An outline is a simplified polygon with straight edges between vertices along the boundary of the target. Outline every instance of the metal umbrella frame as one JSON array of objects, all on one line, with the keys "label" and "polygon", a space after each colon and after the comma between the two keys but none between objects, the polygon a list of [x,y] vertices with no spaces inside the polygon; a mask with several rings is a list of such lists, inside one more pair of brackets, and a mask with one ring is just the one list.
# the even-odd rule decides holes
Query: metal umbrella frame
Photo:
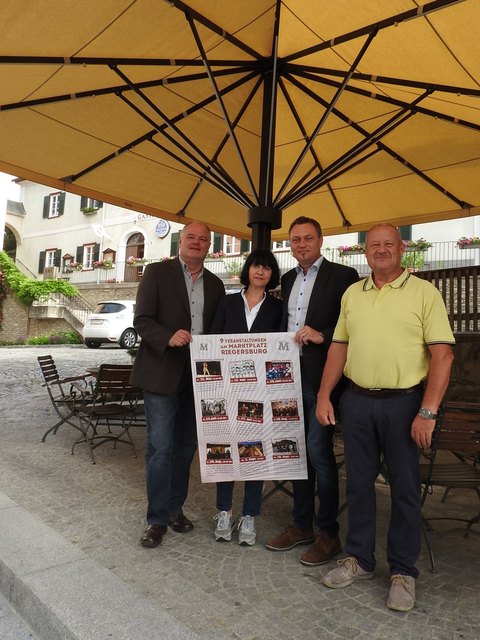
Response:
[{"label": "metal umbrella frame", "polygon": [[202,219],[214,230],[252,240],[255,247],[286,238],[289,225],[298,214],[317,216],[326,234],[363,230],[377,222],[411,224],[478,214],[480,210],[480,3],[476,0],[392,0],[388,2],[341,0],[256,0],[251,2],[156,0],[84,0],[76,6],[61,0],[29,3],[25,8],[10,0],[3,3],[3,35],[0,47],[0,169],[13,175],[178,222]]}]

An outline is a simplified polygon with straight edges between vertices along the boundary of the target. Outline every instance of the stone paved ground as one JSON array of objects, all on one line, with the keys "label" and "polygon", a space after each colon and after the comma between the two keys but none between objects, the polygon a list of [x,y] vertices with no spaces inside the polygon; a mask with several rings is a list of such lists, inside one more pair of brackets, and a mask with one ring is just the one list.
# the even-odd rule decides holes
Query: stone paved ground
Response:
[{"label": "stone paved ground", "polygon": [[[264,541],[289,522],[291,501],[279,492],[266,501],[257,523],[257,546],[250,548],[213,541],[214,485],[200,485],[198,464],[195,460],[189,498],[185,510],[197,526],[191,535],[169,532],[160,548],[148,551],[137,543],[144,526],[145,499],[143,454],[145,433],[141,427],[132,431],[140,456],[134,459],[128,446],[112,449],[109,444],[96,449],[97,465],[91,465],[84,445],[78,445],[74,456],[69,455],[74,433],[69,427],[62,427],[56,436],[50,435],[43,445],[39,440],[54,417],[35,357],[51,352],[62,375],[73,375],[102,362],[119,363],[129,362],[128,354],[116,348],[87,349],[83,347],[0,348],[0,490],[129,584],[207,640],[220,639],[250,640],[387,639],[471,640],[480,638],[480,622],[478,590],[480,571],[480,539],[477,533],[465,539],[460,524],[450,522],[438,523],[431,537],[438,562],[438,574],[431,575],[425,547],[418,565],[421,573],[417,583],[418,607],[404,615],[385,609],[388,575],[385,559],[385,536],[388,511],[388,488],[378,484],[378,567],[375,579],[340,590],[328,590],[321,583],[321,576],[332,567],[308,568],[300,564],[301,547],[285,553],[272,553],[263,548]],[[479,507],[477,496],[452,492],[444,506],[435,495],[431,502],[430,513],[441,511],[475,514]],[[346,515],[341,515],[341,532],[345,533]]]}]

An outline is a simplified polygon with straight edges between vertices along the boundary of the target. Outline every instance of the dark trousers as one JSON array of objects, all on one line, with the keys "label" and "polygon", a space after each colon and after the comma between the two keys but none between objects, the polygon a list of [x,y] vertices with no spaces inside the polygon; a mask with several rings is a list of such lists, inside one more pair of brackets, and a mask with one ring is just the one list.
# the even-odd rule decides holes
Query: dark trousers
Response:
[{"label": "dark trousers", "polygon": [[[293,514],[293,520],[301,529],[310,529],[314,520],[319,530],[335,538],[338,534],[339,527],[337,519],[339,500],[338,477],[338,471],[333,449],[334,428],[321,426],[315,417],[316,401],[316,395],[304,376],[302,380],[302,389],[307,449],[308,479],[292,481],[294,497]],[[317,492],[319,503],[319,509],[315,519],[315,496]]]},{"label": "dark trousers", "polygon": [[[254,517],[260,514],[261,506],[261,501],[264,481],[260,480],[252,481],[245,481],[243,506],[242,513],[243,516],[249,515]],[[229,511],[232,507],[234,484],[233,480],[228,482],[219,482],[216,486],[217,491],[216,506],[219,511]]]},{"label": "dark trousers", "polygon": [[196,424],[190,368],[186,366],[182,379],[176,391],[171,394],[160,394],[144,391],[144,397],[147,426],[147,436],[145,457],[146,463],[146,479],[148,504],[147,513],[147,524],[167,524],[170,517],[178,514],[187,498],[191,463],[196,450],[197,443]]},{"label": "dark trousers", "polygon": [[386,468],[391,497],[391,511],[387,542],[387,557],[391,575],[400,574],[416,577],[418,573],[415,564],[420,553],[421,533],[421,518],[419,456],[420,451],[411,436],[411,426],[421,402],[422,391],[385,398],[370,398],[349,389],[343,394],[340,402],[341,418],[345,449],[345,459],[347,480],[348,529],[345,550],[347,554],[356,558],[363,569],[373,572],[375,565],[376,502],[375,482],[380,470],[382,455]]}]

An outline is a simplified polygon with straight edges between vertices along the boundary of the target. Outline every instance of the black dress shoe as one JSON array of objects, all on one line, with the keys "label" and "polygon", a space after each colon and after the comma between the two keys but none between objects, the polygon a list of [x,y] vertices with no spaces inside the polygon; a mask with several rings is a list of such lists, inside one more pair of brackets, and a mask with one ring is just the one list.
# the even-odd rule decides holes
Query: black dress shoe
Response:
[{"label": "black dress shoe", "polygon": [[193,523],[184,515],[183,511],[180,511],[176,516],[172,516],[169,521],[168,524],[174,531],[180,533],[184,533],[192,531],[194,527]]},{"label": "black dress shoe", "polygon": [[152,548],[157,547],[162,541],[163,537],[167,531],[167,525],[152,524],[147,527],[142,536],[140,541],[141,545],[145,547]]}]

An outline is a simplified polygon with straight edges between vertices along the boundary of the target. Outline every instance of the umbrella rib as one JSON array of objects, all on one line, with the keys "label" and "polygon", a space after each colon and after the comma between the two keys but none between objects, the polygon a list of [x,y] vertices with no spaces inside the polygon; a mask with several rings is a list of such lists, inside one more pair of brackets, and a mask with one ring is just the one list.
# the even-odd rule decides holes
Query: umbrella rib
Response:
[{"label": "umbrella rib", "polygon": [[[480,89],[476,89],[436,83],[411,80],[389,76],[385,76],[356,72],[352,75],[352,79],[368,81],[374,83],[381,83],[402,86],[400,87],[417,88],[425,90],[433,87],[435,91],[478,97],[480,96]],[[309,72],[311,73],[329,75],[337,77],[344,77],[346,73],[345,71],[307,65],[289,64],[285,66],[285,71],[290,73]]]},{"label": "umbrella rib", "polygon": [[259,204],[258,194],[237,138],[231,124],[229,117],[216,81],[212,74],[208,59],[192,16],[187,13],[187,18],[194,38],[203,61],[219,105],[230,136],[251,189],[257,204]]},{"label": "umbrella rib", "polygon": [[223,176],[217,165],[210,165],[207,157],[205,165],[189,151],[171,136],[165,129],[158,125],[124,96],[118,96],[130,107],[154,127],[154,132],[160,133],[164,137],[181,151],[199,168],[195,168],[184,160],[182,158],[153,139],[153,133],[147,140],[186,166],[198,175],[202,175],[202,171],[210,176],[210,181],[217,185],[222,185],[222,190],[231,192],[232,198],[235,193],[235,197],[241,199],[247,207],[250,203],[245,199],[242,192],[236,189],[232,181],[229,182],[229,176]]},{"label": "umbrella rib", "polygon": [[[418,106],[417,112],[431,117],[476,130],[480,132],[480,125],[473,122],[458,118],[426,107]],[[376,92],[361,89],[357,87],[348,86],[344,89],[349,92],[383,102],[398,107],[402,108],[409,103],[387,96],[381,95]],[[326,78],[320,78],[311,74],[298,71],[296,75],[320,83],[335,87],[339,86],[339,83]],[[432,92],[436,90],[434,85],[426,85]]]},{"label": "umbrella rib", "polygon": [[[59,65],[102,66],[118,65],[123,66],[167,66],[190,67],[204,67],[202,59],[181,58],[131,58],[119,57],[113,58],[74,56],[70,57],[58,56],[0,56],[0,65],[4,64],[21,65]],[[240,59],[234,60],[230,59],[211,59],[211,66],[232,67],[230,66],[250,68],[256,64],[256,62]]]},{"label": "umbrella rib", "polygon": [[396,128],[406,120],[414,115],[416,104],[427,96],[428,92],[420,96],[409,105],[405,107],[375,130],[369,137],[354,145],[351,149],[341,156],[327,167],[322,174],[312,179],[294,194],[291,190],[277,206],[284,208],[293,204],[296,200],[309,194],[328,179],[332,173],[345,164],[353,157],[357,156],[373,144]]},{"label": "umbrella rib", "polygon": [[[306,130],[290,95],[281,77],[279,80],[279,85],[301,133],[304,139],[308,139],[308,135]],[[314,161],[314,166],[302,177],[300,181],[295,184],[293,188],[294,192],[303,183],[316,168],[321,172],[324,170],[314,147],[312,145],[310,152]],[[351,226],[349,222],[346,218],[342,207],[330,183],[327,183],[327,187],[336,207],[343,221],[343,226]]]},{"label": "umbrella rib", "polygon": [[345,89],[354,71],[367,51],[373,40],[377,34],[377,30],[373,29],[366,39],[351,66],[349,71],[338,87],[328,106],[323,114],[309,139],[279,190],[275,200],[274,206],[276,206],[294,175],[298,169],[305,156],[308,152],[317,136],[341,95]]},{"label": "umbrella rib", "polygon": [[[104,164],[116,158],[120,155],[145,141],[150,139],[156,131],[155,129],[128,143],[113,153],[94,163],[76,174],[73,174],[63,179],[66,182],[72,182],[89,173]],[[212,96],[191,107],[173,118],[173,122],[177,122],[186,117],[201,109],[208,104],[215,100],[215,96]],[[247,82],[257,75],[256,73],[251,73],[221,90],[223,94],[226,94]],[[246,206],[250,208],[251,204],[247,199]],[[162,125],[163,129],[168,125]]]},{"label": "umbrella rib", "polygon": [[190,6],[180,0],[168,0],[170,4],[179,10],[185,13],[188,20],[190,16],[197,21],[241,50],[258,60],[264,58],[256,51],[218,25],[190,7]]},{"label": "umbrella rib", "polygon": [[232,198],[245,207],[249,206],[249,201],[242,198],[241,199],[240,194],[229,187],[228,183],[224,184],[211,176],[208,170],[203,171],[203,172],[180,157],[173,152],[162,145],[158,142],[152,139],[148,140],[155,146],[168,155],[189,169],[203,180],[210,183],[216,188]]},{"label": "umbrella rib", "polygon": [[396,26],[402,22],[413,19],[423,17],[432,12],[450,7],[466,0],[434,0],[433,2],[427,3],[422,6],[400,13],[380,21],[373,23],[337,37],[325,40],[321,43],[285,57],[283,62],[288,62],[311,55],[318,52],[363,36],[369,33],[374,29],[381,30],[392,26]]},{"label": "umbrella rib", "polygon": [[[97,97],[105,95],[116,94],[120,92],[133,90],[129,84],[124,84],[111,87],[91,90],[74,93],[51,96],[44,98],[5,104],[0,106],[0,111],[2,111],[35,106],[90,97]],[[153,88],[161,86],[206,79],[208,77],[206,73],[184,75],[137,83],[135,86],[141,89]],[[214,72],[216,76],[234,75],[240,73],[245,73],[245,69],[227,69]],[[253,75],[257,75],[256,71]],[[252,77],[251,73],[248,77]]]},{"label": "umbrella rib", "polygon": [[[256,83],[240,110],[232,124],[233,127],[235,128],[245,112],[262,83],[262,78],[258,77]],[[184,205],[181,210],[184,216],[188,207],[202,184],[203,175],[190,195],[188,197]],[[212,157],[211,162],[215,162],[229,139],[228,132],[223,139]]]},{"label": "umbrella rib", "polygon": [[[119,70],[115,68],[115,72],[127,82],[134,90],[164,121],[183,141],[188,147],[183,146],[169,134],[167,133],[166,128],[158,125],[152,120],[127,98],[119,93],[119,97],[157,130],[162,135],[189,157],[205,171],[210,172],[210,169],[218,174],[217,179],[229,183],[231,188],[235,189],[234,181],[231,178],[218,163],[209,166],[209,159],[176,125],[173,120],[167,117],[160,108],[156,105],[142,92],[136,89],[134,84]],[[206,163],[206,167],[188,151],[187,147],[193,148],[194,152]]]},{"label": "umbrella rib", "polygon": [[[405,158],[381,141],[377,142],[379,152],[381,149],[393,158],[409,168],[421,178],[428,182],[429,184],[463,208],[469,208],[472,206],[459,198],[428,176]],[[360,125],[352,120],[342,112],[334,108],[334,115],[335,115],[357,131],[366,138],[371,134]],[[304,86],[295,78],[289,77],[289,80],[313,99],[326,107],[327,102],[308,88]],[[344,172],[343,170],[335,175],[335,179]],[[353,168],[357,163],[353,165],[349,165],[349,169]],[[362,163],[366,157],[361,159]]]}]

